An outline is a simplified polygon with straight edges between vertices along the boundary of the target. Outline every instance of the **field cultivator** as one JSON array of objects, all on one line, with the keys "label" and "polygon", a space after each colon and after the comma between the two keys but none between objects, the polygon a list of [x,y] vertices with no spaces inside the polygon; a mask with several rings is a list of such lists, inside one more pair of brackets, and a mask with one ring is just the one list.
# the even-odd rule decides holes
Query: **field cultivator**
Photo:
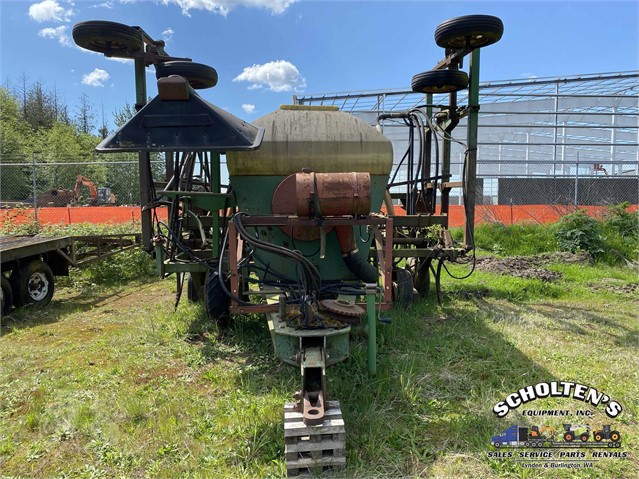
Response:
[{"label": "field cultivator", "polygon": [[[218,74],[212,67],[167,55],[162,41],[155,41],[140,28],[98,21],[78,23],[72,32],[77,45],[109,56],[133,58],[136,72],[136,115],[97,147],[100,152],[130,151],[139,153],[143,207],[143,246],[155,256],[161,276],[177,273],[179,285],[188,272],[187,295],[204,301],[209,317],[224,329],[235,315],[265,312],[276,354],[282,361],[300,369],[301,379],[294,402],[285,405],[284,420],[287,471],[291,475],[345,465],[345,431],[340,406],[327,389],[326,368],[348,358],[351,328],[364,329],[368,337],[368,372],[376,374],[376,329],[382,312],[396,303],[407,308],[415,296],[427,295],[432,275],[440,297],[440,277],[446,262],[472,263],[480,48],[500,40],[504,27],[497,17],[473,15],[445,21],[435,30],[435,42],[446,51],[444,57],[433,69],[413,76],[412,91],[424,93],[425,103],[405,112],[379,115],[377,128],[334,107],[285,106],[249,124],[207,101],[196,91],[216,86]],[[467,116],[464,174],[458,181],[451,180],[450,155],[451,131]],[[453,188],[462,189],[466,218],[462,243],[454,242],[448,230],[448,195]],[[393,151],[391,142],[380,132],[387,122],[400,122],[408,127],[410,145],[391,179]],[[158,95],[146,105],[145,68],[152,64],[157,72]],[[151,178],[150,155],[166,160],[166,178]],[[169,207],[168,221],[159,221],[152,211],[159,206]],[[469,89],[468,106],[457,105],[457,91]],[[433,104],[433,95],[446,93],[446,105]],[[469,57],[469,74],[460,69],[464,58]],[[228,185],[222,167],[224,154],[228,171]],[[400,169],[405,180],[394,181]],[[406,215],[394,214],[401,207]]]}]

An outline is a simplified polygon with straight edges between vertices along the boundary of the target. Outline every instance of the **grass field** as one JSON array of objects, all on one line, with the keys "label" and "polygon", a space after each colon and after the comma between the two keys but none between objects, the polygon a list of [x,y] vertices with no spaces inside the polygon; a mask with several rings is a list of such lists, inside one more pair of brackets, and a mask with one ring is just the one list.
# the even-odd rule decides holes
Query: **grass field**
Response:
[{"label": "grass field", "polygon": [[[347,428],[347,469],[338,474],[343,477],[485,477],[583,477],[630,478],[639,476],[638,451],[639,342],[637,270],[600,265],[554,263],[544,267],[561,273],[561,279],[551,283],[478,271],[467,281],[444,280],[445,303],[439,307],[432,298],[415,303],[409,311],[392,311],[393,324],[379,326],[377,377],[367,376],[365,337],[354,336],[350,360],[329,369],[329,391],[341,404]],[[174,311],[174,280],[133,279],[113,287],[79,278],[58,289],[52,305],[41,311],[22,310],[3,318],[0,345],[0,475],[8,477],[284,477],[283,405],[299,386],[298,370],[275,361],[265,319],[259,316],[236,318],[231,334],[219,340],[215,327],[207,322],[201,305],[184,302]],[[612,423],[622,434],[622,451],[629,451],[628,459],[601,459],[590,469],[526,469],[521,462],[488,458],[491,437],[512,424],[551,424],[561,430],[561,418],[523,418],[521,409],[554,409],[591,410],[593,417],[571,419],[595,427]],[[578,382],[597,388],[621,403],[625,410],[613,421],[602,410],[570,399],[537,400],[499,420],[492,412],[493,405],[523,386],[553,380]]]}]

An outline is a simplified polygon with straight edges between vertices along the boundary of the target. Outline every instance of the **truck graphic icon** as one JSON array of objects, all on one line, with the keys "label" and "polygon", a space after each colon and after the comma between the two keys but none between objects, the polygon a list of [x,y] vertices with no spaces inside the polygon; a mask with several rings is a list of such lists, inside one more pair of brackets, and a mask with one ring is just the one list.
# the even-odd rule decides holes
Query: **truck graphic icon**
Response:
[{"label": "truck graphic icon", "polygon": [[597,447],[619,448],[621,444],[621,436],[619,432],[611,429],[611,425],[606,425],[590,434],[590,426],[576,426],[569,424],[563,424],[564,432],[560,436],[560,440],[556,440],[557,435],[554,427],[550,426],[525,426],[513,425],[491,438],[491,444],[497,448],[505,447],[562,448],[586,447],[590,448]]}]

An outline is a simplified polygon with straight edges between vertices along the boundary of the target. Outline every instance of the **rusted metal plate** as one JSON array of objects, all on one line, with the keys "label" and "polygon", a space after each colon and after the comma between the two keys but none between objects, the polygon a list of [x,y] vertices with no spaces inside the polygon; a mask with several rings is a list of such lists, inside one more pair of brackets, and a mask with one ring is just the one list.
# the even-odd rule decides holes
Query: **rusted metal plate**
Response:
[{"label": "rusted metal plate", "polygon": [[339,315],[351,317],[361,317],[365,312],[364,308],[360,307],[354,302],[338,299],[336,300],[326,300],[320,301],[320,306],[332,313]]},{"label": "rusted metal plate", "polygon": [[[277,187],[273,195],[271,207],[274,214],[292,216],[297,216],[297,211],[298,207],[297,203],[298,199],[297,194],[296,173],[285,178]],[[294,226],[287,221],[284,225],[280,226],[281,230],[290,237],[292,237],[296,240],[310,241],[314,241],[320,238],[320,228],[316,226]],[[332,232],[333,226],[325,227],[326,233]]]}]

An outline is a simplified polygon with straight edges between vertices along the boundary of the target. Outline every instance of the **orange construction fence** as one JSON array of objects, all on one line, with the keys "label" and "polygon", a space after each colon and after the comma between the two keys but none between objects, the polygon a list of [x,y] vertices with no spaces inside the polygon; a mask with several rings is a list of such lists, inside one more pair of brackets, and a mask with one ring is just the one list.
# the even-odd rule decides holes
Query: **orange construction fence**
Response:
[{"label": "orange construction fence", "polygon": [[[542,224],[554,223],[564,216],[574,212],[578,209],[586,211],[588,215],[598,219],[603,219],[609,208],[608,206],[582,206],[576,207],[572,205],[476,205],[475,210],[475,224],[487,222],[498,222],[506,225],[526,222]],[[462,227],[465,221],[464,207],[460,205],[450,205],[449,210],[449,227]],[[406,215],[405,209],[395,206],[395,215]],[[632,212],[639,210],[639,205],[632,205],[627,209]],[[439,205],[436,210],[436,214],[440,213]],[[381,210],[385,213],[385,206]]]},{"label": "orange construction fence", "polygon": [[[43,225],[66,225],[86,223],[99,224],[119,224],[140,222],[141,211],[139,206],[68,206],[66,207],[46,207],[38,208],[38,222]],[[34,220],[34,213],[32,208],[12,208],[0,210],[0,224],[24,224]],[[156,208],[158,217],[163,220],[167,220],[167,208]]]},{"label": "orange construction fence", "polygon": [[[38,208],[38,223],[45,225],[66,225],[83,223],[104,224],[119,224],[140,221],[140,208],[136,206],[101,206],[95,207],[85,206],[49,207]],[[525,222],[540,223],[544,224],[558,221],[561,217],[573,212],[578,208],[568,205],[477,205],[475,212],[475,223],[490,222],[499,222],[505,224],[511,224]],[[33,208],[10,208],[0,210],[0,224],[23,224],[34,220]],[[460,205],[450,205],[449,210],[449,227],[458,227],[464,225],[464,208]],[[579,206],[578,209],[585,210],[590,216],[601,219],[608,210],[608,206]],[[167,208],[157,208],[157,215],[162,220],[167,220]],[[405,215],[403,208],[395,207],[395,215]],[[639,209],[638,205],[631,205],[628,211],[635,211]]]}]

